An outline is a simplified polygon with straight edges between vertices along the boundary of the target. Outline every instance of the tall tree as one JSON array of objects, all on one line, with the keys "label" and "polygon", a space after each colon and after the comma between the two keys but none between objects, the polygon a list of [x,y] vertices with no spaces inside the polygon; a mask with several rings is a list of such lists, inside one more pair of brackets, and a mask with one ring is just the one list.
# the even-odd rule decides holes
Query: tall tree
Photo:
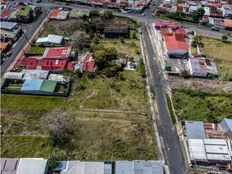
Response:
[{"label": "tall tree", "polygon": [[68,117],[68,115],[62,110],[56,110],[48,115],[48,125],[49,133],[52,138],[54,145],[63,146],[69,143],[72,138],[76,132],[77,131],[77,127],[74,121]]}]

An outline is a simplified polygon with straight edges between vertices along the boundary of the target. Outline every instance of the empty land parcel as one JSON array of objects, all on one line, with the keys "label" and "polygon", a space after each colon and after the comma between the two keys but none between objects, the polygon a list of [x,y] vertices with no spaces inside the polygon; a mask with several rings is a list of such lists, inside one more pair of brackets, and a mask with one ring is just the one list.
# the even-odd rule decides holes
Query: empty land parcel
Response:
[{"label": "empty land parcel", "polygon": [[205,53],[207,57],[214,59],[216,63],[219,70],[220,77],[224,80],[228,80],[232,81],[232,44],[228,42],[229,43],[225,43],[220,40],[204,37],[202,38],[203,48],[200,49]]},{"label": "empty land parcel", "polygon": [[[47,138],[47,125],[46,118],[55,108],[63,108],[63,112],[67,112],[67,116],[74,118],[79,128],[78,129],[77,137],[73,140],[72,147],[67,147],[64,149],[60,149],[61,153],[71,155],[76,159],[96,160],[111,159],[156,159],[155,148],[150,121],[150,117],[146,100],[146,95],[143,81],[138,72],[124,71],[123,73],[124,81],[113,78],[98,77],[94,79],[89,79],[86,77],[79,78],[79,83],[69,98],[41,97],[34,96],[12,95],[2,95],[2,117],[3,133],[1,145],[2,151],[1,155],[4,157],[19,157],[23,154],[27,154],[28,157],[41,156],[50,157],[52,150],[56,151],[57,149],[52,149],[51,144]],[[116,113],[106,112],[89,112],[83,109],[113,109],[117,111]],[[127,113],[121,112],[123,110],[132,111],[136,113]],[[28,148],[23,148],[26,143]]]},{"label": "empty land parcel", "polygon": [[222,122],[223,118],[232,118],[232,96],[231,94],[227,94],[221,93],[215,94],[207,93],[199,91],[186,89],[180,89],[178,90],[174,90],[172,99],[175,111],[176,114],[180,121],[191,120],[196,120],[214,123]]}]

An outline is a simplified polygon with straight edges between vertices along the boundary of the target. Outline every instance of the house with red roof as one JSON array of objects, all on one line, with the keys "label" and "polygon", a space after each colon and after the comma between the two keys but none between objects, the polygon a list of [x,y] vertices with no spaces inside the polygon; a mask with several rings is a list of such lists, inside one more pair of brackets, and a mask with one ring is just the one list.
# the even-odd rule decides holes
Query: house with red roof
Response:
[{"label": "house with red roof", "polygon": [[58,8],[53,8],[55,9],[52,9],[50,13],[48,18],[50,19],[57,20],[65,20],[67,17],[69,13],[69,11],[68,10],[64,10],[61,8],[62,9]]},{"label": "house with red roof", "polygon": [[83,60],[81,70],[83,72],[87,71],[92,72],[94,72],[95,68],[94,69],[95,65],[95,62],[93,58],[91,53],[86,53]]},{"label": "house with red roof", "polygon": [[0,19],[3,20],[7,20],[10,16],[13,11],[13,10],[8,9],[4,9],[0,14]]},{"label": "house with red roof", "polygon": [[37,68],[37,64],[38,64],[37,58],[33,57],[24,57],[18,60],[17,61],[14,66],[14,69],[22,68],[27,69],[32,69],[32,70]]},{"label": "house with red roof", "polygon": [[44,70],[53,71],[64,71],[66,67],[67,63],[67,60],[63,60],[57,59],[56,60],[52,59],[41,59],[43,60],[38,60],[37,68]]},{"label": "house with red roof", "polygon": [[43,57],[45,59],[68,59],[71,54],[72,47],[70,46],[67,46],[63,47],[56,47],[46,48],[44,52]]},{"label": "house with red roof", "polygon": [[160,31],[160,33],[164,42],[164,46],[169,57],[170,58],[188,58],[188,50],[189,48],[187,43],[185,39],[186,33],[185,28],[182,27],[171,21],[163,20],[156,20],[153,27]]}]

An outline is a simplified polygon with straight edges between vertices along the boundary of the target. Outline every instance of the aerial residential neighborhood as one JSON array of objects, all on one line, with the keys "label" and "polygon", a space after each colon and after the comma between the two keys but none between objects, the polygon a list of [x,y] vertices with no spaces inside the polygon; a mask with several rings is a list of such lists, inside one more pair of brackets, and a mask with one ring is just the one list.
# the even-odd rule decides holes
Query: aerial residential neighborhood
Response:
[{"label": "aerial residential neighborhood", "polygon": [[192,174],[227,174],[232,173],[232,10],[232,0],[204,0],[200,1],[186,0],[72,0],[3,0],[1,4],[0,16],[1,52],[1,123],[0,157],[2,174]]}]

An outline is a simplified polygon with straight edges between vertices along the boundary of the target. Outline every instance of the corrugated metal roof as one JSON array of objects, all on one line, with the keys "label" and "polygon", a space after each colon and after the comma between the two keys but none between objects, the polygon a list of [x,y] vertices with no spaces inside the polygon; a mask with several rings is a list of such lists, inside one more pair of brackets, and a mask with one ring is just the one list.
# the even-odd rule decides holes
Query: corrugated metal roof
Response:
[{"label": "corrugated metal roof", "polygon": [[16,172],[16,170],[18,166],[19,159],[17,158],[1,158],[1,174],[15,174]]},{"label": "corrugated metal roof", "polygon": [[227,130],[232,131],[232,119],[224,118],[224,119],[221,124],[220,124],[222,128],[226,131],[229,131]]},{"label": "corrugated metal roof", "polygon": [[191,161],[192,160],[207,160],[207,158],[204,145],[203,139],[188,139],[188,144],[190,156]]},{"label": "corrugated metal roof", "polygon": [[43,80],[39,79],[29,79],[31,80],[26,80],[23,84],[21,88],[21,91],[39,91],[43,82]]},{"label": "corrugated metal roof", "polygon": [[36,43],[49,43],[60,44],[62,42],[63,38],[63,36],[50,34],[49,33],[48,37],[42,37],[37,39]]},{"label": "corrugated metal roof", "polygon": [[47,172],[45,172],[47,169],[47,159],[39,158],[21,158],[19,164],[18,169],[16,173],[17,174],[43,174]]},{"label": "corrugated metal roof", "polygon": [[205,134],[204,125],[202,121],[185,121],[185,125],[186,129],[187,138],[194,139],[203,139],[205,138]]},{"label": "corrugated metal roof", "polygon": [[12,22],[1,21],[1,26],[0,27],[4,29],[11,30],[18,25],[16,24],[18,23]]},{"label": "corrugated metal roof", "polygon": [[230,152],[226,140],[218,139],[188,139],[188,144],[190,156],[191,160],[201,161],[205,160],[206,161],[222,161],[220,162],[227,161],[231,161]]},{"label": "corrugated metal roof", "polygon": [[25,70],[25,73],[23,77],[24,80],[33,79],[46,79],[48,75],[49,71],[43,70]]},{"label": "corrugated metal roof", "polygon": [[112,174],[112,166],[111,164],[107,164],[103,162],[90,162],[72,161],[68,161],[67,166],[67,168],[65,170],[61,171],[61,174]]},{"label": "corrugated metal roof", "polygon": [[50,93],[54,92],[56,87],[57,83],[56,81],[47,80],[43,80],[43,82],[40,88],[41,91],[48,92],[52,92]]},{"label": "corrugated metal roof", "polygon": [[4,78],[7,79],[22,79],[24,74],[25,73],[19,72],[7,72],[4,74]]},{"label": "corrugated metal roof", "polygon": [[116,161],[115,164],[115,174],[162,174],[164,173],[163,169],[163,165],[161,161],[151,161],[138,160],[134,161]]}]

